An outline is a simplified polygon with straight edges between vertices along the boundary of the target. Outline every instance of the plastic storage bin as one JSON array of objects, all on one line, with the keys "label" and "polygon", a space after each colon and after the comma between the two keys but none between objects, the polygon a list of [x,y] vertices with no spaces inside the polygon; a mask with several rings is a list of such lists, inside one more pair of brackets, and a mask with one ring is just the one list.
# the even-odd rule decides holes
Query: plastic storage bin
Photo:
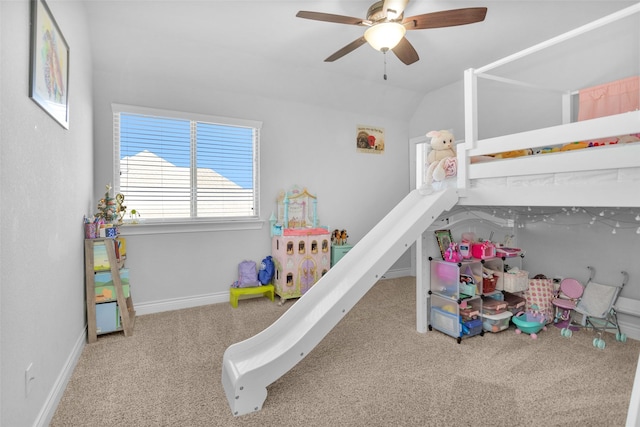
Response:
[{"label": "plastic storage bin", "polygon": [[464,261],[460,263],[454,263],[437,260],[432,260],[430,266],[430,273],[431,289],[434,293],[455,298],[455,299],[472,297],[480,293],[481,289],[482,271],[482,264],[478,261]]},{"label": "plastic storage bin", "polygon": [[478,318],[467,321],[464,321],[461,326],[463,336],[472,336],[477,335],[482,333],[483,329],[483,323],[481,318]]},{"label": "plastic storage bin", "polygon": [[463,308],[460,309],[460,315],[464,321],[471,320],[475,319],[480,317],[481,313],[480,312],[479,304],[467,304],[467,307]]},{"label": "plastic storage bin", "polygon": [[515,294],[507,292],[503,292],[504,300],[507,304],[507,308],[513,315],[517,315],[520,311],[521,312],[525,311],[526,307],[526,300],[525,298]]},{"label": "plastic storage bin", "polygon": [[436,329],[444,333],[453,337],[460,337],[460,324],[458,316],[440,307],[432,307],[431,312],[431,325]]},{"label": "plastic storage bin", "polygon": [[504,312],[492,315],[490,314],[482,314],[482,321],[483,329],[489,332],[496,333],[504,330],[509,328],[510,320],[513,314],[509,311],[504,311]]},{"label": "plastic storage bin", "polygon": [[435,329],[457,339],[459,343],[462,338],[470,337],[478,334],[483,335],[481,312],[482,301],[480,297],[476,297],[468,300],[463,300],[460,304],[449,297],[444,297],[437,294],[431,294],[430,319],[429,330]]},{"label": "plastic storage bin", "polygon": [[483,314],[488,314],[492,315],[504,312],[507,310],[507,302],[491,298],[484,298],[482,308]]}]

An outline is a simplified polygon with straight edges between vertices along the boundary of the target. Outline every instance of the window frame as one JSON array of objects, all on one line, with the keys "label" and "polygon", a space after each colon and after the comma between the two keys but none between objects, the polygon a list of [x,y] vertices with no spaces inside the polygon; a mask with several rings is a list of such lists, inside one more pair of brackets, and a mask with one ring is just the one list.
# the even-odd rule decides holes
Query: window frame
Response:
[{"label": "window frame", "polygon": [[125,223],[120,229],[120,235],[136,235],[211,231],[226,231],[260,229],[265,221],[260,219],[260,133],[262,126],[262,121],[222,117],[196,113],[185,112],[113,103],[112,108],[113,154],[113,166],[112,175],[114,192],[118,192],[120,188],[120,155],[119,124],[116,124],[116,116],[123,114],[134,114],[210,123],[255,128],[258,134],[254,149],[254,215],[249,216],[212,218],[208,217],[198,218],[145,219],[143,211],[139,224]]}]

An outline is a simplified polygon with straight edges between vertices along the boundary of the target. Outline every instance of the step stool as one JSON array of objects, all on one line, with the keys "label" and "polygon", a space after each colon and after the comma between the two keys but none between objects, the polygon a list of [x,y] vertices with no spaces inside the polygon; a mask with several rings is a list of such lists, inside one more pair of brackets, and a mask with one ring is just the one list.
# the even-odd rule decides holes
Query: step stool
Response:
[{"label": "step stool", "polygon": [[275,291],[273,285],[269,284],[255,287],[237,288],[230,288],[230,303],[233,308],[237,308],[239,296],[244,295],[253,295],[262,294],[273,302],[275,297]]}]

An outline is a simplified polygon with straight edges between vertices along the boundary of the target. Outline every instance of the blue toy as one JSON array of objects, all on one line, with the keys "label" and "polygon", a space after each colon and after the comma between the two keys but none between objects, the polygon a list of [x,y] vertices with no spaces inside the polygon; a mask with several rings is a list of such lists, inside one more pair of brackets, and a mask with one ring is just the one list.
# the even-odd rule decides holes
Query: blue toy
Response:
[{"label": "blue toy", "polygon": [[268,256],[262,260],[258,274],[258,279],[262,285],[270,284],[272,280],[274,275],[275,269],[274,263],[271,256]]},{"label": "blue toy", "polygon": [[519,334],[523,332],[530,335],[532,339],[537,339],[537,333],[541,330],[546,330],[546,317],[539,309],[537,305],[533,304],[527,312],[521,312],[511,318],[517,328],[515,333]]}]

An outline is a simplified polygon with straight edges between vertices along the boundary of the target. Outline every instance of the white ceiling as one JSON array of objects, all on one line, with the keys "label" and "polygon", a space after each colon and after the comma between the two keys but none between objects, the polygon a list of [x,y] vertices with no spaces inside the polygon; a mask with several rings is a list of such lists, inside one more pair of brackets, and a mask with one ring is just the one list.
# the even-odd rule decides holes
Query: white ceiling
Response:
[{"label": "white ceiling", "polygon": [[125,74],[191,81],[195,90],[252,91],[261,95],[302,102],[347,109],[357,108],[366,113],[383,114],[409,119],[426,93],[461,79],[464,69],[481,66],[635,3],[635,1],[511,0],[496,1],[428,0],[410,0],[404,17],[443,10],[482,6],[489,7],[485,22],[450,28],[409,31],[406,36],[421,57],[417,63],[406,66],[391,53],[386,56],[388,81],[383,79],[384,55],[365,45],[333,63],[325,63],[323,59],[362,35],[365,28],[296,18],[299,9],[364,18],[373,0],[278,1],[222,0],[87,0],[85,4],[88,12],[95,68]]}]

